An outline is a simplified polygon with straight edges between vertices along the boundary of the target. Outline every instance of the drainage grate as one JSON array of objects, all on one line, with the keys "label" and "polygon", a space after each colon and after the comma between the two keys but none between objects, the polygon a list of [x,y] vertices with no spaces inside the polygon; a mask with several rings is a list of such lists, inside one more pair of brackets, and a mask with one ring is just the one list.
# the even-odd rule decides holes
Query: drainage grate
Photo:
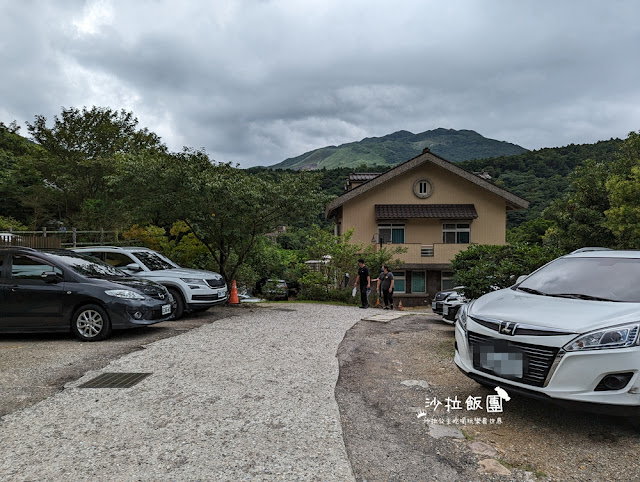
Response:
[{"label": "drainage grate", "polygon": [[79,386],[78,388],[128,388],[135,385],[151,374],[152,373],[103,373],[95,378]]},{"label": "drainage grate", "polygon": [[271,308],[272,311],[290,312],[294,312],[298,310],[295,309],[289,308]]}]

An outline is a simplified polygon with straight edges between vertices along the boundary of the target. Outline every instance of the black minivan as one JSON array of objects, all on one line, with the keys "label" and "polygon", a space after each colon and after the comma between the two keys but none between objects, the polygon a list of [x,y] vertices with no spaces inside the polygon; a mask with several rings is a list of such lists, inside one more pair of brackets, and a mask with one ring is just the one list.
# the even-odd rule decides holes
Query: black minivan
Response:
[{"label": "black minivan", "polygon": [[0,248],[0,333],[12,333],[70,331],[82,341],[98,341],[107,337],[113,329],[122,329],[154,324],[171,319],[176,303],[163,285],[153,282],[134,278],[118,269],[87,256],[66,250],[38,250],[21,247]]}]

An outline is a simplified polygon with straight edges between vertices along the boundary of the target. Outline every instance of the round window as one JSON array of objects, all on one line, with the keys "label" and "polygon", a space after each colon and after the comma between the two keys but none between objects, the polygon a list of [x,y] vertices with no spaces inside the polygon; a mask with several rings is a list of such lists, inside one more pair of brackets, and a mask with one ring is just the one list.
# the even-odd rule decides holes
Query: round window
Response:
[{"label": "round window", "polygon": [[414,183],[413,190],[415,195],[419,198],[428,198],[432,194],[433,190],[433,186],[430,180],[426,179],[419,179]]}]

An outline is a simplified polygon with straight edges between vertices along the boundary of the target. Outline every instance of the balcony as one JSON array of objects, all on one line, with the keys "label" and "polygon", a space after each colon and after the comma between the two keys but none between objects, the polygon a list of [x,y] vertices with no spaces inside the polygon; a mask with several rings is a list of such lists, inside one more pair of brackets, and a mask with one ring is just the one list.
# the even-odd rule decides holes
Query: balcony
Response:
[{"label": "balcony", "polygon": [[466,250],[471,244],[450,244],[438,243],[430,244],[408,243],[402,244],[385,244],[386,248],[402,247],[407,249],[406,253],[397,256],[398,259],[408,264],[441,264],[450,263],[458,252]]}]

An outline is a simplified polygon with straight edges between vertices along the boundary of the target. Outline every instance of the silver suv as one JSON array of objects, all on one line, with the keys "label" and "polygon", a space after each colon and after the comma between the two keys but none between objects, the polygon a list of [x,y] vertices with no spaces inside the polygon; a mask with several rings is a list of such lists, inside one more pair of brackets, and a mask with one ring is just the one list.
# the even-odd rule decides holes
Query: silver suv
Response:
[{"label": "silver suv", "polygon": [[172,295],[176,302],[175,319],[180,318],[185,311],[197,312],[204,311],[217,304],[223,303],[227,300],[228,290],[224,280],[220,274],[208,271],[182,268],[169,259],[157,252],[144,247],[129,247],[93,246],[73,249],[74,251],[93,256],[134,276],[151,280],[164,285]]}]

